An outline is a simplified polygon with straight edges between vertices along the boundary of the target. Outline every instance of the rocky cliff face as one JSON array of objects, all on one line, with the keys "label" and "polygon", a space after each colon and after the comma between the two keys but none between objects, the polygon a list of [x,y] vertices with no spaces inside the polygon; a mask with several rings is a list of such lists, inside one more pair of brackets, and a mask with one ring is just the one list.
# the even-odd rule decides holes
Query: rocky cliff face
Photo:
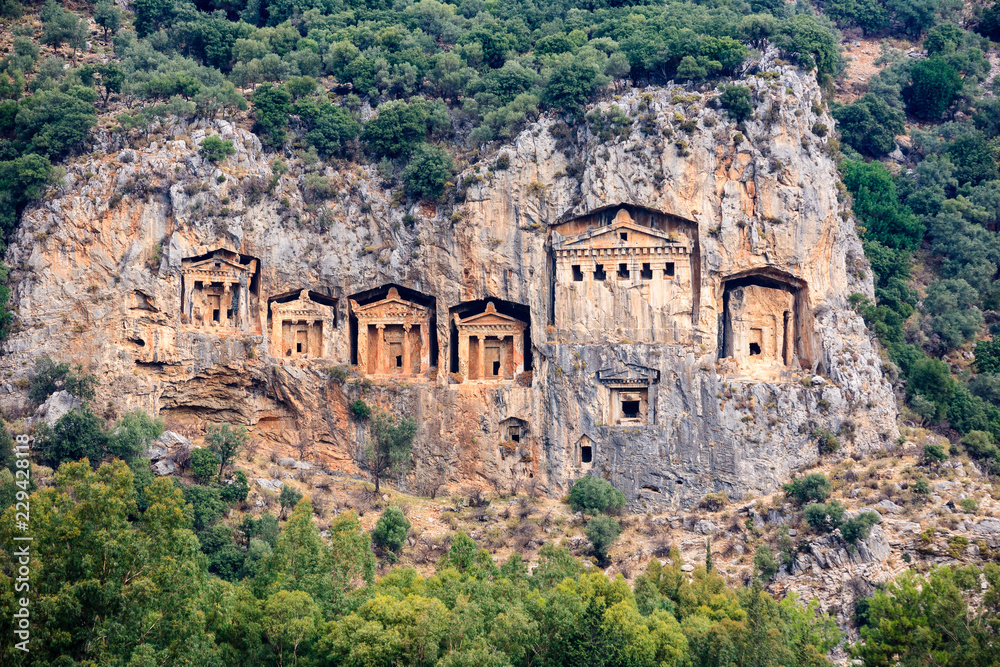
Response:
[{"label": "rocky cliff face", "polygon": [[[691,505],[709,491],[724,490],[733,497],[765,492],[818,457],[818,440],[832,433],[846,446],[868,451],[897,438],[894,401],[873,342],[846,299],[856,291],[872,297],[871,277],[818,123],[832,128],[812,80],[788,67],[744,82],[754,90],[758,109],[741,134],[708,95],[671,87],[628,91],[614,101],[633,121],[625,131],[603,132],[595,121],[572,126],[542,118],[495,155],[457,177],[460,204],[401,206],[372,168],[327,166],[307,174],[294,160],[290,174],[275,173],[255,136],[222,120],[188,125],[167,121],[130,145],[103,131],[94,137],[98,150],[71,163],[59,192],[27,213],[7,256],[14,272],[19,327],[2,359],[8,404],[24,400],[13,383],[39,354],[81,363],[102,380],[97,406],[158,412],[172,429],[195,435],[211,420],[246,423],[259,446],[349,473],[360,472],[358,457],[367,429],[350,418],[348,405],[359,398],[418,420],[413,470],[401,484],[415,493],[442,485],[490,484],[509,490],[528,483],[556,495],[581,474],[601,474],[625,491],[633,508]],[[233,141],[238,153],[218,167],[199,158],[196,144],[213,132]]]}]

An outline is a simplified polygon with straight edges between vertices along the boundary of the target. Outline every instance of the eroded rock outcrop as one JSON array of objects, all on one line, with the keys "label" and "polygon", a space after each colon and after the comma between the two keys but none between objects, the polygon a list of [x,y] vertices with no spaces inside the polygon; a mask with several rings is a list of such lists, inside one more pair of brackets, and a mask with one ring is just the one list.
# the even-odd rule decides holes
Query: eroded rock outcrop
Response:
[{"label": "eroded rock outcrop", "polygon": [[[836,433],[845,445],[868,451],[897,436],[894,403],[876,347],[846,299],[856,291],[872,297],[871,278],[850,216],[840,203],[836,170],[813,126],[833,122],[819,111],[820,93],[808,76],[784,67],[772,76],[750,78],[759,107],[741,133],[712,102],[713,96],[671,87],[629,91],[615,101],[635,122],[625,134],[602,138],[589,128],[541,118],[495,156],[458,176],[462,204],[398,206],[371,167],[324,168],[311,174],[275,174],[256,137],[223,121],[156,125],[144,145],[129,148],[100,132],[95,139],[101,150],[71,163],[60,191],[27,214],[9,252],[20,331],[7,342],[3,368],[17,378],[37,353],[82,363],[102,380],[98,400],[160,413],[174,430],[198,432],[208,420],[246,423],[260,446],[353,473],[366,428],[352,420],[347,406],[359,397],[419,421],[412,474],[400,483],[415,492],[443,484],[492,484],[509,490],[528,483],[555,495],[583,473],[603,474],[626,492],[633,508],[691,504],[715,489],[735,497],[767,491],[818,456],[816,432]],[[197,143],[211,132],[234,141],[238,153],[218,168],[198,157]],[[315,194],[318,177],[334,191],[327,201]],[[6,401],[24,400],[10,383]],[[345,382],[333,367],[353,368]]]}]

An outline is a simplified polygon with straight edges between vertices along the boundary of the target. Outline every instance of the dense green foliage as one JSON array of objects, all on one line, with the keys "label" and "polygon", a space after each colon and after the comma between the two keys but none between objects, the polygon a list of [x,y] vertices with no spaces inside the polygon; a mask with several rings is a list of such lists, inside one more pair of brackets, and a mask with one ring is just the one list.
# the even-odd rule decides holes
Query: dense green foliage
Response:
[{"label": "dense green foliage", "polygon": [[[632,588],[621,578],[612,581],[599,572],[588,573],[565,549],[547,543],[531,575],[518,554],[498,565],[463,532],[455,535],[434,576],[422,577],[410,568],[393,569],[376,581],[370,540],[351,511],[332,520],[328,538],[320,537],[309,501],[301,501],[280,531],[272,515],[230,526],[211,518],[226,508],[204,486],[180,490],[164,478],[152,480],[140,491],[129,467],[118,461],[95,470],[82,462],[62,465],[52,486],[32,494],[34,540],[32,580],[32,652],[23,655],[6,642],[0,646],[3,665],[103,664],[292,665],[627,665],[637,667],[701,665],[826,665],[825,653],[841,638],[832,619],[790,597],[778,603],[758,587],[728,588],[723,578],[699,566],[688,576],[675,549],[667,566],[654,559]],[[16,603],[11,591],[18,561],[9,550],[0,555],[0,631],[9,637]],[[13,508],[0,521],[0,540],[11,540]]]},{"label": "dense green foliage", "polygon": [[601,514],[588,521],[585,531],[587,537],[593,545],[595,554],[600,562],[607,561],[607,551],[617,539],[621,532],[621,527],[618,521],[612,517],[605,514]]},{"label": "dense green foliage", "polygon": [[607,481],[599,477],[587,475],[577,480],[571,488],[568,498],[572,510],[593,514],[613,512],[619,511],[625,504],[625,496]]},{"label": "dense green foliage", "polygon": [[381,481],[386,476],[400,474],[408,468],[411,462],[412,445],[417,429],[416,422],[410,417],[397,418],[386,411],[378,410],[371,420],[371,435],[364,453],[367,465],[374,480],[376,494],[379,490]]},{"label": "dense green foliage", "polygon": [[74,369],[67,362],[56,362],[49,357],[44,355],[36,358],[32,373],[29,377],[29,384],[28,397],[34,403],[41,404],[51,395],[57,391],[64,390],[81,399],[93,399],[96,383],[96,378],[83,372],[82,367],[78,366]]},{"label": "dense green foliage", "polygon": [[377,522],[372,532],[372,541],[375,546],[393,555],[397,554],[405,545],[406,537],[411,525],[401,509],[395,506],[388,506]]},{"label": "dense green foliage", "polygon": [[794,479],[783,487],[785,494],[799,505],[804,505],[811,502],[823,502],[828,498],[831,492],[831,485],[829,479],[823,473],[812,473],[801,478]]}]

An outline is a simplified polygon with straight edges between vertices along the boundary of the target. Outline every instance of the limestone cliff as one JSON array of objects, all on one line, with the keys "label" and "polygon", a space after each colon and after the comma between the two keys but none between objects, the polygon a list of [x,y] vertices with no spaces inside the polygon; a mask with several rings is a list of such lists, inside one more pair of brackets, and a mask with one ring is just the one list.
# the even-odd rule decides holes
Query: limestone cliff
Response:
[{"label": "limestone cliff", "polygon": [[[27,213],[9,252],[19,327],[2,358],[7,403],[25,400],[15,385],[39,353],[82,364],[102,380],[96,405],[158,412],[172,429],[196,435],[209,420],[246,423],[259,446],[355,473],[367,428],[351,419],[348,406],[358,398],[415,418],[419,425],[412,472],[400,484],[417,493],[439,485],[491,484],[506,489],[529,483],[555,495],[583,473],[603,474],[625,492],[633,508],[690,505],[714,489],[739,497],[772,490],[793,471],[817,460],[819,436],[834,432],[845,446],[868,451],[896,438],[895,405],[875,344],[847,300],[856,291],[872,297],[871,277],[819,125],[832,127],[812,78],[789,67],[747,80],[758,107],[741,134],[708,94],[671,87],[632,90],[595,108],[621,107],[633,122],[622,132],[599,131],[597,121],[569,125],[544,118],[457,179],[459,204],[401,206],[372,168],[354,165],[276,174],[255,135],[221,120],[187,125],[168,120],[131,145],[103,130],[94,136],[96,151],[70,163],[59,191]],[[233,140],[238,153],[218,167],[199,158],[197,143],[212,132]],[[332,197],[319,197],[318,182],[333,188]]]}]

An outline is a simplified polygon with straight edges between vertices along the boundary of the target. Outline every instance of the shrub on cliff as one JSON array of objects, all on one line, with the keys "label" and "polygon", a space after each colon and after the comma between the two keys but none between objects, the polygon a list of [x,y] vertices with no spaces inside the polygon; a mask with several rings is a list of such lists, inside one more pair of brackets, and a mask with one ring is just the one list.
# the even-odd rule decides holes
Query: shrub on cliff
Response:
[{"label": "shrub on cliff", "polygon": [[93,413],[87,405],[68,412],[55,423],[54,427],[49,428],[43,422],[36,431],[36,448],[43,463],[54,468],[67,461],[77,461],[86,457],[95,469],[100,464],[107,448],[108,437],[103,428],[104,421]]},{"label": "shrub on cliff", "polygon": [[412,445],[417,429],[416,421],[409,417],[397,418],[387,412],[379,410],[371,421],[371,436],[365,451],[366,462],[373,476],[376,494],[380,489],[381,480],[388,475],[401,473],[408,468],[411,462]]},{"label": "shrub on cliff", "polygon": [[750,117],[753,111],[752,97],[749,89],[745,86],[732,84],[724,87],[720,96],[720,102],[730,117],[738,123],[742,123]]},{"label": "shrub on cliff", "polygon": [[199,482],[206,483],[214,479],[218,472],[218,459],[214,452],[206,448],[199,448],[192,451],[190,457],[190,466],[193,474]]},{"label": "shrub on cliff", "polygon": [[427,144],[420,144],[414,151],[409,163],[402,173],[402,179],[408,191],[418,198],[435,199],[440,197],[454,172],[452,155],[445,149]]},{"label": "shrub on cliff", "polygon": [[905,116],[900,110],[892,108],[881,98],[868,93],[856,102],[836,108],[832,111],[833,118],[837,119],[842,141],[861,153],[874,157],[881,157],[896,149],[895,136],[905,133]]},{"label": "shrub on cliff", "polygon": [[599,561],[603,563],[607,561],[607,552],[617,539],[621,532],[621,527],[618,521],[612,517],[605,514],[599,514],[588,522],[584,532],[593,545],[595,554]]},{"label": "shrub on cliff", "polygon": [[233,462],[249,440],[246,427],[242,425],[233,428],[228,424],[208,425],[205,439],[212,451],[216,454],[219,464],[218,475],[221,476],[226,466]]},{"label": "shrub on cliff", "polygon": [[962,80],[957,69],[943,59],[935,57],[915,63],[910,69],[910,83],[903,89],[902,94],[907,106],[907,110],[919,119],[931,121],[939,120],[955,99],[962,86]]},{"label": "shrub on cliff", "polygon": [[568,500],[572,510],[593,514],[616,512],[625,506],[625,496],[607,481],[601,478],[592,476],[585,476],[575,482],[570,491]]},{"label": "shrub on cliff", "polygon": [[395,556],[404,546],[406,537],[411,525],[399,507],[389,505],[377,522],[372,532],[372,540],[375,546],[391,554],[391,559],[395,561]]},{"label": "shrub on cliff", "polygon": [[783,490],[787,497],[801,506],[811,502],[821,503],[827,499],[831,492],[831,485],[829,479],[823,473],[812,473],[801,478],[795,479],[783,486]]},{"label": "shrub on cliff", "polygon": [[202,157],[207,160],[214,163],[222,162],[236,153],[232,140],[223,140],[217,135],[212,135],[203,139],[199,152]]}]

